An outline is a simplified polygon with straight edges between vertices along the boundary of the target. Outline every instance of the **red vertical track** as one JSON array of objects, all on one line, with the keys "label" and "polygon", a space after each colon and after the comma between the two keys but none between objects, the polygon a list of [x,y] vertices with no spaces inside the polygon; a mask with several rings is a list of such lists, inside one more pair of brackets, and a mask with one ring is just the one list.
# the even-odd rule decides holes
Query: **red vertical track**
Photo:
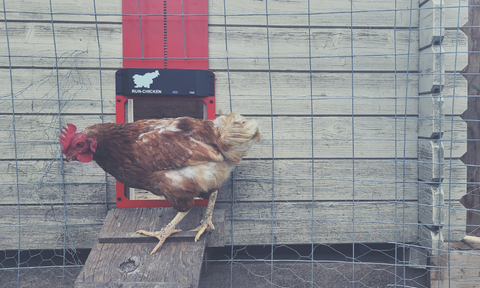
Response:
[{"label": "red vertical track", "polygon": [[208,69],[208,0],[123,0],[122,4],[123,14],[123,68],[165,68],[188,69]]},{"label": "red vertical track", "polygon": [[[178,69],[208,69],[208,0],[122,0],[123,58],[123,68],[154,68],[159,69],[163,68]],[[117,181],[116,194],[118,208],[150,207],[159,207],[172,206],[165,200],[130,200],[124,196],[125,185]],[[124,104],[127,98],[117,95],[116,117],[118,122],[124,123]],[[215,115],[214,97],[206,97],[202,99],[207,105],[207,119],[213,119]],[[196,200],[196,205],[207,205],[208,200]],[[162,97],[162,99],[183,99],[178,97]]]}]

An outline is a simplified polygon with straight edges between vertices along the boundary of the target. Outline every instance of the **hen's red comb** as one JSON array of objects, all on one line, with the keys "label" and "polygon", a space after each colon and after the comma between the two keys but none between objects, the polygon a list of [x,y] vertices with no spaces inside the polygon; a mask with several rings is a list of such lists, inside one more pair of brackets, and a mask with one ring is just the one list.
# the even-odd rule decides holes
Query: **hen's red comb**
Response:
[{"label": "hen's red comb", "polygon": [[67,127],[69,128],[63,127],[62,126],[63,130],[62,129],[61,132],[64,136],[59,136],[59,142],[61,143],[62,147],[62,153],[65,154],[67,149],[70,145],[73,139],[77,129],[75,125],[68,123],[67,122]]}]

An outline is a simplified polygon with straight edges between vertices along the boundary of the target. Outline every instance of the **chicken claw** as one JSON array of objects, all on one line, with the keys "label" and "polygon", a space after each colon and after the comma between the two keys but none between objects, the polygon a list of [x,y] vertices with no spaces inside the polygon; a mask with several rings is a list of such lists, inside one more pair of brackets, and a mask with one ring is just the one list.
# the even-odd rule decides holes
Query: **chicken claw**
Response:
[{"label": "chicken claw", "polygon": [[179,212],[170,223],[159,231],[152,231],[154,232],[144,230],[142,229],[135,232],[142,234],[143,234],[147,236],[155,237],[159,239],[159,242],[151,252],[150,255],[154,254],[163,244],[167,238],[171,235],[175,233],[177,233],[183,231],[175,228],[175,226],[188,214],[188,210],[187,212]]},{"label": "chicken claw", "polygon": [[202,234],[206,231],[209,231],[210,229],[215,230],[215,228],[212,222],[213,209],[215,204],[218,192],[219,191],[214,191],[210,196],[204,219],[201,222],[200,226],[194,229],[190,230],[191,231],[198,231],[198,232],[195,237],[195,242],[197,242]]},{"label": "chicken claw", "polygon": [[159,242],[151,252],[150,255],[154,254],[163,244],[167,238],[171,235],[175,233],[181,232],[183,230],[176,229],[174,228],[166,229],[166,227],[158,231],[150,232],[152,231],[141,230],[135,231],[138,233],[146,235],[146,236],[150,236],[155,237],[159,239]]},{"label": "chicken claw", "polygon": [[204,219],[204,221],[202,221],[201,225],[194,229],[190,230],[191,231],[198,231],[198,232],[195,237],[195,242],[197,242],[202,234],[206,231],[209,231],[210,229],[215,230],[215,228],[210,218],[209,220],[205,219]]}]

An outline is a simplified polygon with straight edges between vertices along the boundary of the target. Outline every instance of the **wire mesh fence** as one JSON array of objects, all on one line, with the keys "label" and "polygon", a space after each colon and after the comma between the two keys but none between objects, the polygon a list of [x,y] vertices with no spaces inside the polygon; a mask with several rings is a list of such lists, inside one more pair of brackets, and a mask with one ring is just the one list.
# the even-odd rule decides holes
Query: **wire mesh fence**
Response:
[{"label": "wire mesh fence", "polygon": [[[478,166],[467,153],[467,145],[476,145],[468,133],[478,121],[467,108],[475,102],[477,71],[467,69],[469,45],[475,25],[477,1],[456,0],[420,1],[405,0],[385,1],[256,1],[210,0],[208,6],[209,67],[216,75],[216,109],[225,113],[232,111],[257,120],[264,138],[237,167],[219,193],[216,208],[225,210],[225,248],[207,248],[200,287],[416,287],[473,287],[477,285],[480,253],[461,241],[465,235],[479,235],[474,210],[477,179],[470,177]],[[115,122],[115,71],[122,66],[122,1],[71,0],[2,0],[3,24],[0,28],[0,72],[5,83],[0,90],[0,190],[0,287],[72,287],[94,243],[109,209],[115,208],[115,180],[94,163],[64,162],[57,138],[63,124],[74,123],[81,129],[99,122]],[[153,15],[143,9],[138,19]],[[165,37],[160,28],[158,34],[143,37]],[[189,1],[171,1],[183,6]],[[148,1],[138,0],[139,7]],[[185,48],[185,59],[190,57]]]}]

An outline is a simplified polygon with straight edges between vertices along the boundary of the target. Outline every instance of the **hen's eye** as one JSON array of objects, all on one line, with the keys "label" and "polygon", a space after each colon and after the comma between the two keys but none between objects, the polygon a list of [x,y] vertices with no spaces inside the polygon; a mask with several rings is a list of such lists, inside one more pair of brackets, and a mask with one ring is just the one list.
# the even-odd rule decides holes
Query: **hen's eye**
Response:
[{"label": "hen's eye", "polygon": [[77,148],[82,148],[84,145],[84,143],[82,142],[78,142],[76,145]]}]

